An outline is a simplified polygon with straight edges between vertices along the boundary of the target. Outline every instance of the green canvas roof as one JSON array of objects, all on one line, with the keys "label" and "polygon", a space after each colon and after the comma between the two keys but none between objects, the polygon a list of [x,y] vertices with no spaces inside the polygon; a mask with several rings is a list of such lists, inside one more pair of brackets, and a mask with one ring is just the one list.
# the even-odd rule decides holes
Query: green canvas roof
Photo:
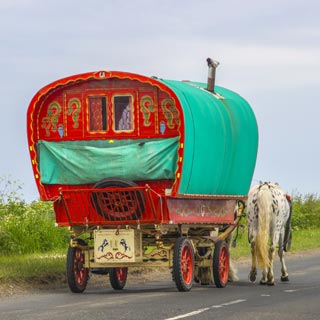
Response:
[{"label": "green canvas roof", "polygon": [[184,153],[180,185],[178,190],[179,194],[237,195],[247,195],[251,183],[256,161],[258,142],[258,129],[254,114],[248,103],[236,93],[221,87],[215,87],[215,92],[220,95],[215,95],[205,90],[206,84],[190,82],[185,82],[170,80],[159,80],[174,91],[182,106],[184,121]]}]

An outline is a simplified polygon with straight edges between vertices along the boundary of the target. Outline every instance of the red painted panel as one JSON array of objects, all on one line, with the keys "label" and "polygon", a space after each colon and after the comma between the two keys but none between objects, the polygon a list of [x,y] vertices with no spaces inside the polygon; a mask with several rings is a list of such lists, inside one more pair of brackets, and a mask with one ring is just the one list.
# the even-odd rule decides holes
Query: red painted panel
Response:
[{"label": "red painted panel", "polygon": [[60,95],[53,95],[48,98],[40,107],[37,116],[37,124],[38,140],[58,140],[61,138],[59,133],[63,124],[63,97]]},{"label": "red painted panel", "polygon": [[96,188],[66,190],[60,190],[60,198],[54,202],[54,208],[56,215],[56,221],[59,226],[67,226],[78,225],[82,226],[99,225],[116,225],[160,223],[165,219],[163,210],[162,212],[161,198],[151,189],[147,186],[141,187],[113,188],[94,189]]},{"label": "red painted panel", "polygon": [[168,198],[167,202],[169,214],[169,219],[173,224],[182,223],[203,223],[226,224],[233,224],[235,215],[234,213],[236,205],[236,200],[226,199],[210,199]]},{"label": "red painted panel", "polygon": [[[41,182],[38,164],[37,144],[38,140],[55,141],[79,140],[132,139],[165,138],[178,136],[180,145],[183,145],[184,136],[183,117],[181,106],[173,91],[157,80],[134,74],[119,72],[102,71],[77,75],[58,80],[39,90],[30,103],[27,116],[28,142],[34,175],[39,191],[42,200],[55,200],[59,195],[58,190],[60,186],[52,185],[43,185]],[[128,95],[132,96],[133,120],[133,127],[129,130],[120,130],[115,127],[115,112],[113,104],[114,96]],[[95,131],[90,129],[88,98],[93,95],[105,97],[103,102],[106,106],[106,130]],[[179,147],[179,161],[176,174],[180,178],[182,156],[183,150]],[[177,178],[168,188],[175,194],[179,182]],[[71,185],[63,187],[67,189],[80,187]],[[146,181],[150,184],[155,181]]]},{"label": "red painted panel", "polygon": [[81,92],[77,92],[67,91],[64,95],[64,121],[63,126],[64,136],[68,138],[70,136],[75,139],[82,139],[83,137],[84,112],[82,94]]}]

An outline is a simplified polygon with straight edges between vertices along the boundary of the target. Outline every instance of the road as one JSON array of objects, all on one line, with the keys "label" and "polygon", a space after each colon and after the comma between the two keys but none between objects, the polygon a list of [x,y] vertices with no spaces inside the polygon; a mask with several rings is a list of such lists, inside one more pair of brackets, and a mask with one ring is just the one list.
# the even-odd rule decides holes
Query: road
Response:
[{"label": "road", "polygon": [[[148,283],[131,282],[129,278],[125,289],[119,292],[112,290],[105,279],[105,287],[88,286],[84,294],[72,294],[66,289],[27,295],[19,295],[12,298],[3,298],[0,302],[0,320],[14,320],[18,319],[29,320],[56,320],[111,319],[160,320],[197,319],[249,320],[253,319],[284,320],[320,320],[320,256],[317,250],[316,254],[305,256],[291,257],[287,263],[290,278],[290,282],[281,283],[279,280],[274,287],[262,286],[257,283],[253,284],[248,281],[249,261],[238,263],[238,268],[240,280],[229,284],[225,289],[218,289],[214,285],[202,286],[195,284],[190,292],[177,292],[174,283],[170,281],[169,270],[167,277],[155,279]],[[278,280],[280,273],[278,261],[275,266],[275,274]]]}]

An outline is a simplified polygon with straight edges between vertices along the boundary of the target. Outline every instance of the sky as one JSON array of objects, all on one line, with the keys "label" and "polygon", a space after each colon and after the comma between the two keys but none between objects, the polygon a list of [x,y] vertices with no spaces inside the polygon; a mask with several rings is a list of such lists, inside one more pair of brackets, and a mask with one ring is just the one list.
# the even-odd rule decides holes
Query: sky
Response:
[{"label": "sky", "polygon": [[263,181],[276,181],[287,193],[298,194],[319,193],[320,169],[319,129],[320,107],[316,97],[320,92],[320,2],[316,0],[219,0],[89,0],[0,0],[0,72],[1,120],[0,133],[1,139],[0,178],[15,181],[21,188],[21,196],[27,201],[39,200],[29,157],[26,132],[26,112],[31,99],[42,87],[60,78],[86,72],[102,70],[124,71],[168,79],[206,82],[208,71],[206,58],[210,57],[220,62],[216,76],[216,84],[237,92],[249,102],[257,119],[259,130],[259,148],[253,180],[253,184]]}]

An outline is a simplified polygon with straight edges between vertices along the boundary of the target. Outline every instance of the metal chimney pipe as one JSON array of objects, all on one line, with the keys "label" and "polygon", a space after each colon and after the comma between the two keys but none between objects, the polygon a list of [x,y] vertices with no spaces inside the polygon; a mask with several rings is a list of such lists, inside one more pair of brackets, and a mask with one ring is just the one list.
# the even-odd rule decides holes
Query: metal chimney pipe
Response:
[{"label": "metal chimney pipe", "polygon": [[219,62],[214,60],[210,58],[207,58],[208,67],[209,67],[208,71],[208,75],[207,90],[214,93],[215,81],[215,77],[216,69],[220,63]]}]

